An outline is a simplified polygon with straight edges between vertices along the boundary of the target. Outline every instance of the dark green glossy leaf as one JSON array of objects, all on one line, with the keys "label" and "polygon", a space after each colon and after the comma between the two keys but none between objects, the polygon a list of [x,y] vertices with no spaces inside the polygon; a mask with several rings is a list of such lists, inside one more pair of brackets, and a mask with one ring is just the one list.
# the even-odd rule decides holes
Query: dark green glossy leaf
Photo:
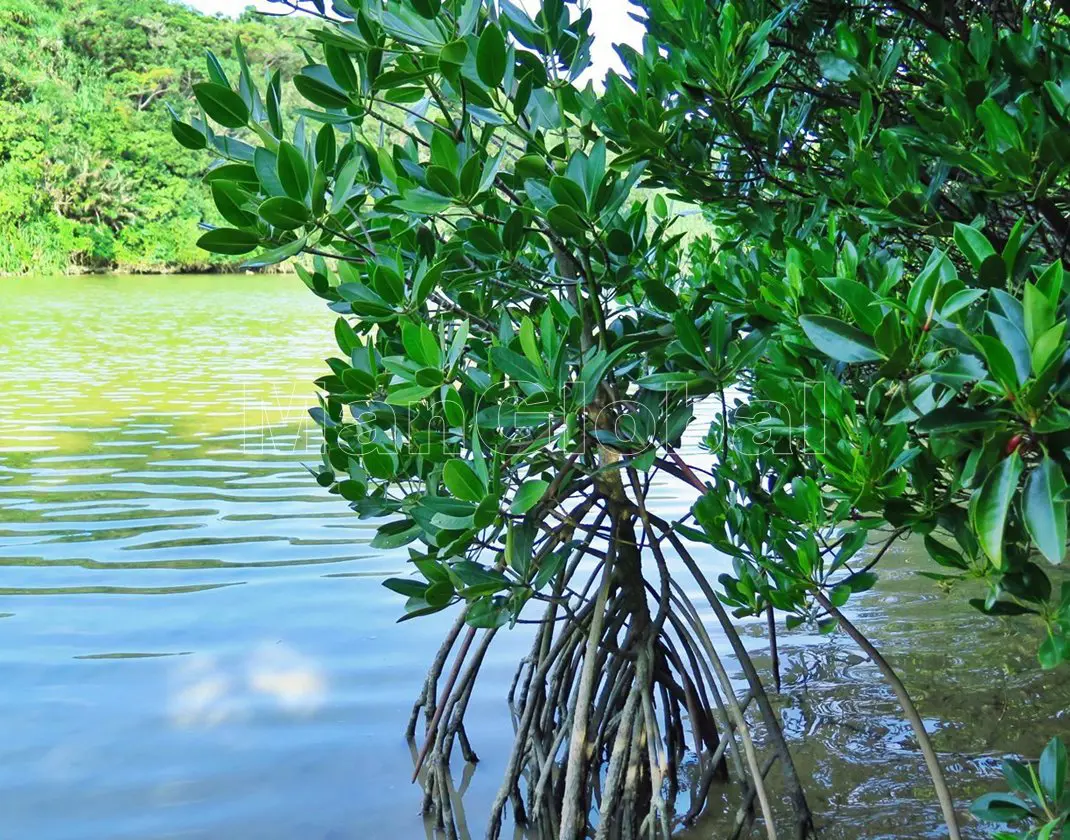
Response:
[{"label": "dark green glossy leaf", "polygon": [[309,165],[304,155],[292,144],[284,141],[279,144],[277,155],[277,172],[279,180],[287,195],[298,201],[304,201],[308,193],[310,181]]},{"label": "dark green glossy leaf", "polygon": [[885,358],[878,350],[872,338],[856,328],[834,318],[823,316],[804,316],[799,319],[803,329],[807,336],[819,351],[838,361],[850,363],[881,361]]},{"label": "dark green glossy leaf", "polygon": [[1018,479],[1022,470],[1020,455],[1016,452],[1001,460],[991,471],[982,486],[974,492],[970,502],[969,513],[970,521],[982,549],[997,568],[1003,569],[1004,532],[1012,500],[1017,491]]},{"label": "dark green glossy leaf", "polygon": [[207,145],[207,140],[203,132],[186,123],[176,119],[172,119],[171,124],[171,131],[173,136],[179,144],[188,149],[195,150],[204,149]]},{"label": "dark green glossy leaf", "polygon": [[428,584],[423,582],[412,579],[398,578],[391,578],[383,581],[383,586],[397,593],[407,597],[423,597],[428,588]]},{"label": "dark green glossy leaf", "polygon": [[983,821],[1004,823],[1022,819],[1030,816],[1029,804],[1010,794],[990,793],[980,797],[970,806],[970,812],[978,819]]},{"label": "dark green glossy leaf", "polygon": [[490,23],[485,28],[479,38],[476,56],[477,71],[481,81],[490,88],[495,88],[500,85],[504,77],[506,65],[506,42],[501,29],[495,23]]},{"label": "dark green glossy leaf", "polygon": [[213,82],[194,84],[193,89],[198,102],[209,117],[221,125],[230,128],[240,128],[246,125],[250,116],[248,108],[240,96],[229,88]]},{"label": "dark green glossy leaf", "polygon": [[309,74],[307,69],[294,77],[293,82],[296,89],[308,100],[314,104],[324,108],[339,109],[345,108],[351,104],[349,96],[340,88],[320,76],[314,76]]},{"label": "dark green glossy leaf", "polygon": [[584,238],[589,228],[581,216],[573,207],[563,204],[557,204],[548,210],[547,219],[554,230],[559,234],[565,237]]},{"label": "dark green glossy leaf", "polygon": [[468,463],[460,459],[453,459],[446,464],[443,470],[443,481],[451,494],[460,499],[478,504],[487,496],[486,486]]},{"label": "dark green glossy leaf", "polygon": [[218,228],[202,235],[197,242],[198,247],[214,253],[229,255],[239,255],[251,252],[259,246],[259,238],[255,233],[231,228]]},{"label": "dark green glossy leaf", "polygon": [[995,255],[995,251],[985,235],[980,231],[973,227],[962,224],[956,223],[954,227],[954,240],[961,251],[967,257],[975,271],[980,271],[983,263],[990,256]]},{"label": "dark green glossy leaf", "polygon": [[285,230],[290,230],[298,228],[306,224],[311,217],[308,208],[299,201],[288,197],[276,197],[265,200],[260,206],[258,211],[260,216],[267,222],[275,227]]},{"label": "dark green glossy leaf", "polygon": [[1067,485],[1061,469],[1050,457],[1046,456],[1032,471],[1027,478],[1023,493],[1023,518],[1029,534],[1039,551],[1053,564],[1061,563],[1066,551],[1067,527],[1067,503],[1059,500]]}]

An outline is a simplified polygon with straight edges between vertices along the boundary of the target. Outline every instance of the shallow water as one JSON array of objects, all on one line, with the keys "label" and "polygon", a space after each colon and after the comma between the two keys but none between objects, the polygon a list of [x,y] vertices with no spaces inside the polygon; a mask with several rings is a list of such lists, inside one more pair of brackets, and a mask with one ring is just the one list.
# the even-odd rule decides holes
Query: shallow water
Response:
[{"label": "shallow water", "polygon": [[[314,483],[300,462],[318,460],[317,430],[304,414],[331,344],[330,315],[293,277],[98,278],[0,280],[0,839],[301,838],[418,838],[426,836],[411,775],[413,758],[402,736],[414,696],[448,616],[396,624],[401,599],[379,586],[382,577],[404,571],[404,557],[368,548],[374,530]],[[1065,724],[1070,690],[1066,676],[1041,673],[1035,664],[1036,627],[982,617],[913,573],[926,564],[905,547],[891,558],[880,585],[853,608],[861,626],[903,672],[941,751],[952,789],[964,803],[995,783],[999,756],[1012,751],[1035,755]],[[846,638],[780,630],[786,683],[779,704],[826,839],[940,837],[939,813],[920,758],[890,692]],[[473,770],[456,766],[472,836],[479,836],[511,739],[504,697],[524,638],[499,633],[469,712],[469,734],[483,761]],[[679,514],[687,504],[668,486],[658,491],[658,509]],[[702,557],[714,577],[725,567],[721,557]],[[722,836],[708,823],[687,836]],[[760,650],[758,627],[747,640]]]}]

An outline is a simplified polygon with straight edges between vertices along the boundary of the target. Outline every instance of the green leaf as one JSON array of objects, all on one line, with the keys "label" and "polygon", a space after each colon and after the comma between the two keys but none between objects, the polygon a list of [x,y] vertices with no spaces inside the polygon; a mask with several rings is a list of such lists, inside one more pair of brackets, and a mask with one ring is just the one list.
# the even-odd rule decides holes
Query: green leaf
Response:
[{"label": "green leaf", "polygon": [[256,249],[260,243],[259,237],[255,233],[231,228],[217,228],[206,233],[199,238],[197,242],[198,247],[213,253],[229,255],[239,255],[248,253]]},{"label": "green leaf", "polygon": [[931,558],[938,564],[945,567],[965,570],[969,568],[967,561],[956,551],[934,539],[930,535],[926,535],[924,539],[925,546]]},{"label": "green leaf", "polygon": [[980,267],[978,272],[980,285],[986,288],[1000,287],[1005,284],[1007,277],[1006,267],[1002,257],[994,253],[985,258]]},{"label": "green leaf", "polygon": [[1023,295],[1024,325],[1025,334],[1031,347],[1035,346],[1039,338],[1055,324],[1055,307],[1045,294],[1036,286],[1028,282],[1024,284]]},{"label": "green leaf", "polygon": [[975,271],[980,271],[983,263],[990,256],[996,253],[993,247],[983,233],[975,228],[959,223],[954,224],[954,239],[960,250],[968,259]]},{"label": "green leaf", "polygon": [[946,256],[941,250],[934,250],[926,264],[911,286],[906,302],[908,308],[914,316],[915,321],[919,324],[924,323],[932,311],[932,302],[937,295],[945,272]]},{"label": "green leaf", "polygon": [[211,183],[213,201],[222,216],[231,224],[238,228],[253,227],[256,223],[256,216],[242,207],[249,199],[249,194],[232,182],[219,180]]},{"label": "green leaf", "polygon": [[361,156],[354,154],[345,164],[339,173],[332,189],[331,213],[336,214],[344,207],[358,175],[362,164]]},{"label": "green leaf", "polygon": [[464,595],[467,597],[498,592],[509,588],[510,580],[503,574],[496,570],[488,568],[474,561],[463,560],[452,565],[451,570],[460,581],[464,588]]},{"label": "green leaf", "polygon": [[820,282],[846,304],[853,318],[867,333],[873,334],[877,329],[883,316],[878,297],[867,287],[857,281],[842,277],[823,277]]},{"label": "green leaf", "polygon": [[390,405],[408,406],[422,401],[435,392],[436,386],[424,386],[417,384],[402,383],[390,387],[385,402]]},{"label": "green leaf", "polygon": [[439,581],[428,586],[424,598],[428,604],[434,607],[440,607],[449,603],[455,594],[453,586],[449,581]]},{"label": "green leaf", "polygon": [[680,307],[680,303],[676,293],[657,278],[648,278],[642,282],[641,286],[648,299],[655,307],[663,312],[670,313],[676,312]]},{"label": "green leaf", "polygon": [[[321,107],[335,109],[343,109],[353,104],[348,95],[331,81],[329,70],[324,74],[312,74],[312,68],[307,68],[293,78],[293,83],[298,92],[312,103]],[[327,70],[321,64],[320,70]]]},{"label": "green leaf", "polygon": [[878,575],[872,572],[858,572],[848,577],[842,584],[846,586],[850,589],[852,593],[859,593],[867,591],[873,587],[878,581]]},{"label": "green leaf", "polygon": [[171,122],[171,131],[173,136],[179,144],[188,149],[195,150],[200,150],[205,148],[207,144],[207,139],[203,132],[184,122],[173,118]]},{"label": "green leaf", "polygon": [[259,188],[260,184],[256,170],[253,166],[242,163],[228,163],[210,169],[203,177],[204,183],[213,183],[218,180],[231,181],[243,188],[255,190]]},{"label": "green leaf", "polygon": [[1054,737],[1046,746],[1041,756],[1039,764],[1039,777],[1042,789],[1049,802],[1058,803],[1063,793],[1066,781],[1067,771],[1067,751],[1061,740]]},{"label": "green leaf", "polygon": [[361,454],[361,460],[364,467],[371,476],[383,480],[389,480],[393,478],[396,470],[396,465],[394,459],[384,446],[376,444],[365,446]]},{"label": "green leaf", "polygon": [[1062,290],[1064,273],[1061,261],[1056,261],[1051,264],[1041,274],[1036,283],[1038,290],[1047,297],[1051,302],[1057,302]]},{"label": "green leaf", "polygon": [[1002,793],[990,793],[979,797],[970,807],[971,814],[981,821],[1005,823],[1029,817],[1030,813],[1029,807],[1024,801],[1010,794]]},{"label": "green leaf", "polygon": [[995,331],[999,341],[1009,354],[1012,360],[1018,385],[1023,385],[1030,375],[1032,365],[1030,348],[1024,333],[1017,325],[1007,318],[993,312],[988,312],[987,316]]},{"label": "green leaf", "polygon": [[1049,631],[1038,650],[1038,660],[1044,670],[1053,669],[1066,660],[1068,644],[1066,637],[1054,635]]},{"label": "green leaf", "polygon": [[505,373],[513,379],[520,383],[529,383],[536,384],[540,382],[541,378],[538,372],[526,358],[504,347],[495,346],[490,349],[490,358],[495,367]]},{"label": "green leaf", "polygon": [[587,209],[587,201],[586,196],[581,185],[566,177],[558,176],[553,176],[550,181],[550,190],[556,200],[562,204],[571,207],[579,213],[585,213]]},{"label": "green leaf", "polygon": [[333,79],[345,91],[353,92],[359,89],[359,80],[352,62],[347,52],[338,46],[327,44],[324,48],[324,57],[328,68]]},{"label": "green leaf", "polygon": [[193,90],[197,100],[207,115],[221,125],[230,128],[240,128],[246,125],[250,116],[248,107],[239,95],[229,88],[213,82],[205,82],[193,85]]},{"label": "green leaf", "polygon": [[804,332],[819,351],[838,361],[849,363],[881,361],[886,357],[877,350],[872,338],[856,328],[834,318],[823,316],[802,316],[799,320]]},{"label": "green leaf", "polygon": [[443,401],[444,414],[448,423],[451,428],[462,427],[465,423],[466,415],[463,400],[458,392],[454,388],[450,388],[446,391]]},{"label": "green leaf", "polygon": [[265,251],[242,263],[242,268],[251,270],[262,268],[280,263],[301,253],[307,245],[307,237],[301,237],[290,242],[272,249]]},{"label": "green leaf", "polygon": [[822,53],[817,56],[818,65],[822,75],[831,82],[847,82],[855,72],[856,68],[854,63],[849,59],[830,53]]},{"label": "green leaf", "polygon": [[527,579],[533,557],[533,545],[536,531],[536,527],[531,517],[525,517],[520,523],[510,520],[508,524],[505,553],[508,564],[520,575],[522,579]]},{"label": "green leaf", "polygon": [[1011,353],[1001,341],[993,336],[980,335],[973,338],[974,342],[981,348],[992,377],[997,381],[1010,393],[1015,393],[1020,385],[1018,373],[1014,358]]},{"label": "green leaf", "polygon": [[466,42],[462,40],[457,40],[444,45],[439,54],[439,62],[440,68],[444,74],[449,75],[457,72],[464,63],[468,53],[468,48]]},{"label": "green leaf", "polygon": [[451,205],[451,199],[423,189],[417,188],[406,193],[405,198],[400,201],[395,202],[394,206],[417,216],[433,215],[441,212]]},{"label": "green leaf", "polygon": [[1062,355],[1065,350],[1065,345],[1063,339],[1066,326],[1066,321],[1060,321],[1038,337],[1031,352],[1031,362],[1033,373],[1039,376],[1053,360]]},{"label": "green leaf", "polygon": [[310,215],[309,211],[305,205],[299,201],[288,197],[276,197],[268,199],[261,203],[258,211],[261,218],[273,226],[285,230],[291,230],[301,227],[309,221]]},{"label": "green leaf", "polygon": [[969,519],[981,547],[998,570],[1004,568],[1003,558],[1004,534],[1007,518],[1022,469],[1021,456],[1016,452],[1002,460],[991,470],[984,483],[971,497],[969,509]]},{"label": "green leaf", "polygon": [[415,375],[415,379],[418,384],[425,387],[436,387],[442,384],[443,380],[443,374],[440,369],[431,367],[424,367],[417,371]]},{"label": "green leaf", "polygon": [[224,69],[215,54],[209,49],[205,50],[206,63],[209,79],[213,82],[229,89],[229,81]]},{"label": "green leaf", "polygon": [[304,201],[309,189],[310,181],[309,166],[303,154],[291,143],[282,140],[279,145],[277,156],[277,174],[284,190],[292,198],[299,201]]},{"label": "green leaf", "polygon": [[495,24],[488,24],[479,38],[476,56],[477,73],[481,81],[490,88],[497,88],[503,80],[506,67],[507,52],[505,39],[501,29]]},{"label": "green leaf", "polygon": [[[421,529],[413,519],[405,518],[387,523],[379,527],[370,545],[374,548],[387,550],[399,548],[417,539],[421,533]],[[422,591],[418,592],[411,586],[420,582],[407,579],[394,579],[406,588],[405,591],[389,586],[392,590],[409,597],[422,597]]]},{"label": "green leaf", "polygon": [[997,601],[988,603],[982,599],[970,599],[968,603],[981,612],[990,616],[1018,616],[1030,614],[1035,614],[1035,611],[1029,608],[1011,601]]},{"label": "green leaf", "polygon": [[942,317],[947,318],[972,304],[985,294],[985,289],[963,289],[949,296],[941,308],[940,313]]},{"label": "green leaf", "polygon": [[634,251],[634,246],[630,235],[625,231],[619,228],[612,228],[606,234],[606,244],[610,252],[615,255],[623,257],[629,256]]},{"label": "green leaf", "polygon": [[530,318],[524,317],[521,321],[519,333],[520,342],[525,356],[537,370],[543,367],[543,361],[536,338],[534,324]]},{"label": "green leaf", "polygon": [[500,599],[496,599],[492,597],[484,597],[472,602],[466,615],[465,620],[468,626],[481,629],[493,629],[505,625],[509,620],[509,612],[499,603]]},{"label": "green leaf", "polygon": [[435,131],[431,137],[431,162],[436,165],[447,170],[456,177],[460,169],[460,154],[455,141],[448,133],[441,131]]},{"label": "green leaf", "polygon": [[578,392],[586,405],[590,404],[598,394],[598,388],[606,374],[623,355],[634,347],[635,342],[626,342],[607,354],[601,350],[584,365],[581,376],[578,383],[579,387]]},{"label": "green leaf", "polygon": [[366,371],[356,368],[351,368],[346,370],[342,374],[342,380],[347,390],[362,395],[369,395],[375,390],[376,384],[374,376]]},{"label": "green leaf", "polygon": [[1057,500],[1067,485],[1061,469],[1050,457],[1046,456],[1028,475],[1023,492],[1023,519],[1032,540],[1042,554],[1053,564],[1061,563],[1066,551],[1067,525],[1067,503]]},{"label": "green leaf", "polygon": [[[383,586],[397,593],[407,597],[423,597],[428,588],[428,584],[414,579],[398,578],[391,578],[383,581]],[[411,526],[411,520],[408,521]]]},{"label": "green leaf", "polygon": [[920,418],[915,427],[918,432],[929,433],[963,432],[998,428],[1001,424],[999,416],[990,412],[973,409],[958,405],[950,405],[936,409]]},{"label": "green leaf", "polygon": [[547,213],[547,220],[553,229],[559,234],[566,237],[584,238],[589,230],[581,215],[571,206],[564,204],[557,204],[549,209]]},{"label": "green leaf", "polygon": [[461,459],[451,459],[443,469],[443,481],[448,489],[456,498],[476,503],[481,502],[487,495],[486,486],[473,469],[467,462]]},{"label": "green leaf", "polygon": [[519,515],[523,515],[533,508],[540,500],[549,486],[549,482],[539,479],[533,479],[525,482],[519,487],[510,506],[510,512]]}]

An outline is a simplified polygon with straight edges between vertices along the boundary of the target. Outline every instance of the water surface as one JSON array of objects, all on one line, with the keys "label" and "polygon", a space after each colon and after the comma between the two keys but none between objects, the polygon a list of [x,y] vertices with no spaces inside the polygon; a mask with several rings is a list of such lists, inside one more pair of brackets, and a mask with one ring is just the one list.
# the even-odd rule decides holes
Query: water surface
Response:
[{"label": "water surface", "polygon": [[[294,277],[36,278],[0,281],[0,832],[0,838],[47,840],[198,838],[333,840],[425,837],[418,789],[408,783],[414,760],[402,736],[414,696],[448,616],[398,624],[400,599],[380,586],[382,577],[404,572],[404,555],[369,549],[373,529],[313,482],[300,463],[318,461],[318,434],[304,412],[314,401],[310,384],[333,349],[330,314]],[[999,757],[1008,752],[1036,753],[1065,724],[1070,688],[1062,675],[1041,674],[1035,663],[1036,627],[981,617],[913,573],[925,563],[905,547],[894,554],[879,588],[855,608],[858,622],[902,671],[941,749],[953,790],[964,801],[993,785]],[[781,631],[786,684],[779,702],[810,792],[829,839],[939,837],[940,815],[910,734],[880,676],[845,638]],[[504,696],[525,637],[499,633],[470,709],[468,731],[482,760],[476,769],[456,767],[472,836],[479,836],[512,739]],[[657,491],[659,510],[679,514],[687,506],[674,487]],[[702,558],[711,576],[727,568],[723,559],[706,553]],[[695,838],[721,836],[709,823],[690,833]],[[757,626],[747,642],[761,649]]]}]

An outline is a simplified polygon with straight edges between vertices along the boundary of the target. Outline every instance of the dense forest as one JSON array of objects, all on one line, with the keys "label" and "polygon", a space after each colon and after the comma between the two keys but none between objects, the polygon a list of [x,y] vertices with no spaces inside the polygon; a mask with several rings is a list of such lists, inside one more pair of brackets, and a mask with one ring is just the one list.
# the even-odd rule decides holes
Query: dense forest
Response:
[{"label": "dense forest", "polygon": [[236,20],[209,16],[163,0],[0,0],[0,242],[0,274],[57,273],[105,270],[152,272],[203,270],[224,262],[195,248],[200,220],[217,218],[208,195],[198,178],[210,159],[209,153],[181,154],[171,134],[168,105],[187,112],[193,84],[204,79],[204,49],[212,49],[226,69],[236,68],[234,39],[242,37],[256,66],[292,75],[304,62],[292,36],[300,21],[262,17],[250,12]]}]

